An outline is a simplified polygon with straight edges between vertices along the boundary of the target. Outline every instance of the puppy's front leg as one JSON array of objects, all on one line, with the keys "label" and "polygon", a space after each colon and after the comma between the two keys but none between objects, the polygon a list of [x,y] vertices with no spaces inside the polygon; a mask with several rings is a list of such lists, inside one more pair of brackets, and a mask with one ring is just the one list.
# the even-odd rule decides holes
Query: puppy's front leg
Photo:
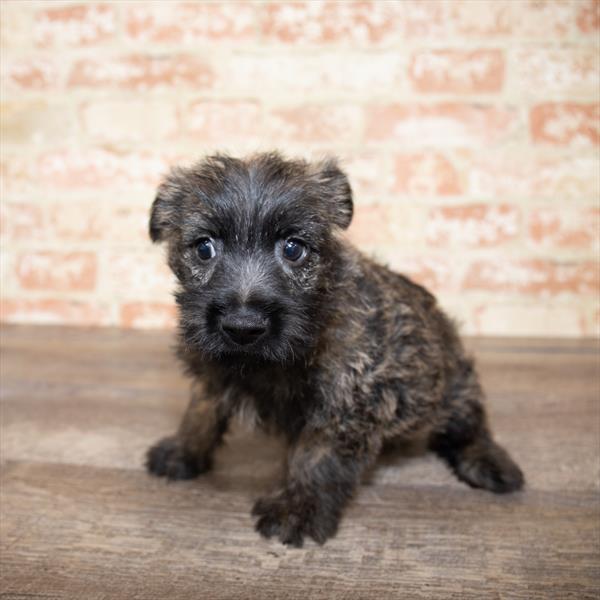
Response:
[{"label": "puppy's front leg", "polygon": [[351,497],[365,467],[375,459],[380,448],[379,438],[362,436],[332,438],[331,432],[305,432],[289,451],[288,468],[284,489],[275,495],[257,500],[251,514],[258,517],[256,528],[264,537],[276,536],[285,544],[301,548],[305,534],[311,537],[321,545],[336,532],[342,510]]},{"label": "puppy's front leg", "polygon": [[191,400],[176,434],[163,439],[150,448],[147,454],[146,466],[150,472],[158,476],[164,476],[170,479],[190,479],[208,470],[211,466],[213,452],[221,440],[227,428],[229,417],[229,409],[219,399],[207,394],[200,386],[193,386]]}]

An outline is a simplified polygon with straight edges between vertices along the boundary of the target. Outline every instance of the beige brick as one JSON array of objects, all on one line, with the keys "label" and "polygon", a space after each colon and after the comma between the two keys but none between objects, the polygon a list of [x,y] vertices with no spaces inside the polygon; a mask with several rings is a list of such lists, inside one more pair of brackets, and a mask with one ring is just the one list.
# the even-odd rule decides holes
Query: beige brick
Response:
[{"label": "beige brick", "polygon": [[0,125],[2,141],[8,144],[20,144],[41,145],[51,143],[63,143],[69,139],[74,139],[76,135],[76,129],[74,115],[58,103],[50,104],[42,100],[3,102],[0,106]]},{"label": "beige brick", "polygon": [[178,132],[178,119],[176,105],[172,100],[156,100],[146,99],[144,100],[91,102],[83,106],[81,112],[83,125],[87,134],[99,140],[148,142],[152,140],[170,138]]},{"label": "beige brick", "polygon": [[583,313],[576,305],[566,306],[550,306],[537,304],[529,305],[522,305],[490,303],[478,307],[474,312],[475,334],[484,335],[551,337],[579,337],[583,332]]}]

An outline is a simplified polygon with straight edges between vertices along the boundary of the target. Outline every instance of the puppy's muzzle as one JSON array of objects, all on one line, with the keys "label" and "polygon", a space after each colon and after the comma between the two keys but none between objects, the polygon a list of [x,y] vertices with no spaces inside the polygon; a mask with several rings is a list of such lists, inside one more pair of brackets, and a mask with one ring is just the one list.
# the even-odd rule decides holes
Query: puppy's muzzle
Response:
[{"label": "puppy's muzzle", "polygon": [[249,307],[241,307],[222,316],[220,320],[220,327],[224,335],[232,342],[238,345],[248,345],[257,341],[267,332],[268,326],[268,320],[262,315],[254,309]]}]

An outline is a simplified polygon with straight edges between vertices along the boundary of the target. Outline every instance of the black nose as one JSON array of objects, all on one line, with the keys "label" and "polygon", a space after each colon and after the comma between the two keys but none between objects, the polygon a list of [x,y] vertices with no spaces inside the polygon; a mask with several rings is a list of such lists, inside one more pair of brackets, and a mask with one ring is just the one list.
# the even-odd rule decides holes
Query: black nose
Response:
[{"label": "black nose", "polygon": [[223,316],[221,320],[221,327],[223,331],[230,340],[240,345],[246,345],[252,343],[260,338],[267,331],[267,325],[266,321],[262,316],[252,312],[242,310]]}]

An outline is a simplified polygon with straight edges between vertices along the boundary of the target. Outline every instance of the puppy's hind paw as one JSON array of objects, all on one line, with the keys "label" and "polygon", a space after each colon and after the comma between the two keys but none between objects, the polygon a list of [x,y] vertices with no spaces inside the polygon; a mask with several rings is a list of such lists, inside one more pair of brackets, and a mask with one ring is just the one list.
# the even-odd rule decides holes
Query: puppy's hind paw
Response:
[{"label": "puppy's hind paw", "polygon": [[200,461],[185,454],[180,442],[174,435],[161,440],[149,449],[146,456],[146,466],[149,472],[157,476],[163,476],[170,480],[182,480],[195,478],[201,473],[209,469],[210,465],[208,460]]},{"label": "puppy's hind paw", "polygon": [[521,470],[504,449],[492,441],[466,448],[461,454],[453,468],[459,478],[473,487],[486,489],[496,493],[508,493],[521,489],[524,484],[524,477]]}]

